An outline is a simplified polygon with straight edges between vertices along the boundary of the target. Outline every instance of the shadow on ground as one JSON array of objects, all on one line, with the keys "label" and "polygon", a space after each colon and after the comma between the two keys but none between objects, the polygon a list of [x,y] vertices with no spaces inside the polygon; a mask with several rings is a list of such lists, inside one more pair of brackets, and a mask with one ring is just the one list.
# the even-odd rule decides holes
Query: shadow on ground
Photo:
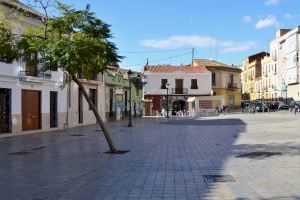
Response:
[{"label": "shadow on ground", "polygon": [[292,143],[290,142],[288,143],[283,143],[277,144],[279,143],[267,144],[245,144],[237,145],[235,146],[235,150],[239,155],[235,156],[238,158],[247,158],[258,159],[262,159],[275,156],[279,156],[288,155],[293,156],[300,155],[300,145],[296,143]]},{"label": "shadow on ground", "polygon": [[[113,137],[119,149],[131,151],[129,153],[118,155],[103,154],[108,149],[104,138],[96,125],[71,129],[67,132],[44,133],[29,135],[8,139],[0,139],[0,200],[29,199],[89,199],[104,199],[108,200],[119,199],[156,199],[211,199],[215,198],[232,199],[260,199],[259,194],[241,184],[240,179],[234,170],[228,170],[226,166],[228,160],[235,156],[248,157],[248,158],[280,156],[277,152],[286,153],[297,146],[288,145],[290,149],[273,145],[240,145],[236,147],[235,143],[241,133],[246,133],[246,124],[240,119],[214,119],[210,120],[174,120],[161,122],[160,120],[133,120],[134,128],[127,128],[127,121],[123,121],[109,124],[109,130],[113,133]],[[24,155],[8,155],[15,152],[32,152]],[[250,154],[253,152],[261,152],[261,154]],[[83,135],[77,137],[71,135]],[[241,191],[235,193],[231,191]]]}]

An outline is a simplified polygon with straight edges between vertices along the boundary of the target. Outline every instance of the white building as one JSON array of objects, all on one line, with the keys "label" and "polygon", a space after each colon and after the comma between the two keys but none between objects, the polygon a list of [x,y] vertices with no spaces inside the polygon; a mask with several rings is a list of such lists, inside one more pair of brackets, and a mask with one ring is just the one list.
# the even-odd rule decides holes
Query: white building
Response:
[{"label": "white building", "polygon": [[[68,103],[67,115],[68,121],[67,125],[69,128],[82,125],[94,124],[96,121],[93,112],[88,103],[83,95],[80,91],[79,87],[73,81],[68,88],[68,100],[66,100]],[[79,76],[80,81],[82,82],[84,86],[86,91],[97,108],[100,116],[103,121],[106,122],[105,113],[105,88],[104,75],[100,73],[97,76],[86,78]]]},{"label": "white building", "polygon": [[144,87],[145,115],[151,115],[156,114],[152,111],[160,111],[163,109],[167,109],[167,91],[168,93],[168,108],[174,112],[181,110],[187,110],[188,108],[187,101],[189,97],[210,96],[211,94],[211,88],[212,82],[211,72],[202,66],[179,66],[161,65],[156,66],[145,66],[144,71],[145,80],[146,84]]},{"label": "white building", "polygon": [[[8,133],[17,134],[25,131],[46,130],[63,128],[66,122],[67,102],[67,96],[66,89],[61,89],[64,77],[62,71],[59,70],[54,72],[46,71],[43,70],[44,64],[41,60],[36,64],[29,63],[24,60],[19,60],[9,64],[0,62],[0,133]],[[41,26],[41,15],[35,11],[16,1],[0,1],[0,9],[7,21],[11,22],[14,26],[14,31],[18,32],[23,30],[23,26]],[[16,7],[20,10],[16,12]]]},{"label": "white building", "polygon": [[299,66],[300,68],[299,62],[300,40],[300,26],[293,29],[280,29],[276,34],[276,39],[271,42],[270,46],[271,62],[272,68],[276,74],[278,73],[276,80],[275,79],[276,83],[280,89],[280,96],[283,98],[292,98],[295,100],[300,100],[300,95],[299,97],[300,92],[299,77]]},{"label": "white building", "polygon": [[[39,131],[45,131],[61,129],[81,125],[91,124],[96,122],[95,118],[84,97],[79,91],[78,86],[73,82],[63,88],[64,74],[61,70],[55,71],[43,71],[44,64],[41,59],[36,65],[25,60],[17,60],[10,64],[0,62],[0,135],[25,133]],[[13,24],[14,31],[19,33],[23,31],[25,26],[30,27],[42,27],[41,19],[43,16],[39,13],[23,4],[17,1],[2,0],[0,3],[0,17],[3,21]],[[80,77],[80,78],[87,92],[92,98],[101,116],[105,116],[105,86],[102,74],[87,79]]]}]

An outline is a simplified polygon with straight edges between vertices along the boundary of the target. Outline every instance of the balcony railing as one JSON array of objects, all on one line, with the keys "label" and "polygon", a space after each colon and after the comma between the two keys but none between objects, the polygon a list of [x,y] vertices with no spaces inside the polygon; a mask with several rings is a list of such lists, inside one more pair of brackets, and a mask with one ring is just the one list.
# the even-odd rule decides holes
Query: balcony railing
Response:
[{"label": "balcony railing", "polygon": [[49,71],[19,71],[19,75],[22,76],[31,76],[41,78],[50,79],[51,77],[51,72]]},{"label": "balcony railing", "polygon": [[188,94],[188,88],[172,88],[172,94]]},{"label": "balcony railing", "polygon": [[235,83],[228,83],[227,87],[228,85],[228,89],[236,89],[237,88],[237,84]]},{"label": "balcony railing", "polygon": [[50,79],[51,77],[51,72],[50,70],[46,70],[46,62],[45,64],[44,60],[40,60],[35,64],[28,63],[24,60],[23,60],[18,63],[20,63],[20,67],[19,74],[21,76],[29,76],[41,78]]}]

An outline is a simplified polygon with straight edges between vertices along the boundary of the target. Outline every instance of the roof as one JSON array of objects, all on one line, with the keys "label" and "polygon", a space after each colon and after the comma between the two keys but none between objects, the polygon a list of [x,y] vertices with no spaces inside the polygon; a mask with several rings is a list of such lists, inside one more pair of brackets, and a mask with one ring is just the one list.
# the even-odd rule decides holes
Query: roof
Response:
[{"label": "roof", "polygon": [[270,56],[270,54],[266,52],[262,52],[255,54],[248,57],[248,59],[250,63],[256,60],[260,60],[264,58],[266,56]]},{"label": "roof", "polygon": [[208,70],[203,66],[199,66],[183,65],[179,66],[165,65],[158,65],[156,66],[146,66],[144,67],[144,71],[159,72],[157,73],[162,72],[171,73],[175,72],[180,71],[188,73],[201,73],[208,72]]},{"label": "roof", "polygon": [[26,5],[17,0],[0,0],[0,4],[2,4],[22,10],[22,11],[34,16],[35,17],[40,18],[44,18],[44,15],[41,13]]},{"label": "roof", "polygon": [[241,70],[238,66],[230,65],[228,65],[224,63],[222,63],[218,61],[206,59],[194,59],[194,65],[201,65],[207,67],[207,68],[212,67],[228,68],[230,69]]}]

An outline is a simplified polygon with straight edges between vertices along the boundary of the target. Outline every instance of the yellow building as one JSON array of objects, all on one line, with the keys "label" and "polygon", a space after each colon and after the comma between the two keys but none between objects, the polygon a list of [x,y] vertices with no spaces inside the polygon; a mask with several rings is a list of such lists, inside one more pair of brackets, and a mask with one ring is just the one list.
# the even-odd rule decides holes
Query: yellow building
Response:
[{"label": "yellow building", "polygon": [[193,65],[198,66],[196,65],[205,66],[212,74],[212,87],[213,95],[218,96],[224,96],[225,101],[225,105],[227,106],[229,110],[227,111],[233,111],[237,109],[240,109],[241,103],[241,76],[242,70],[236,66],[230,65],[225,64],[217,61],[204,59],[196,59],[193,61]]},{"label": "yellow building", "polygon": [[264,98],[265,92],[267,95],[267,88],[264,87],[263,83],[267,83],[268,82],[267,77],[262,77],[262,67],[263,63],[262,61],[264,60],[264,65],[266,65],[271,61],[267,59],[263,60],[265,57],[270,55],[269,54],[269,53],[264,52],[260,52],[260,53],[250,56],[243,62],[242,83],[242,99],[245,100],[251,100],[251,101]]}]

